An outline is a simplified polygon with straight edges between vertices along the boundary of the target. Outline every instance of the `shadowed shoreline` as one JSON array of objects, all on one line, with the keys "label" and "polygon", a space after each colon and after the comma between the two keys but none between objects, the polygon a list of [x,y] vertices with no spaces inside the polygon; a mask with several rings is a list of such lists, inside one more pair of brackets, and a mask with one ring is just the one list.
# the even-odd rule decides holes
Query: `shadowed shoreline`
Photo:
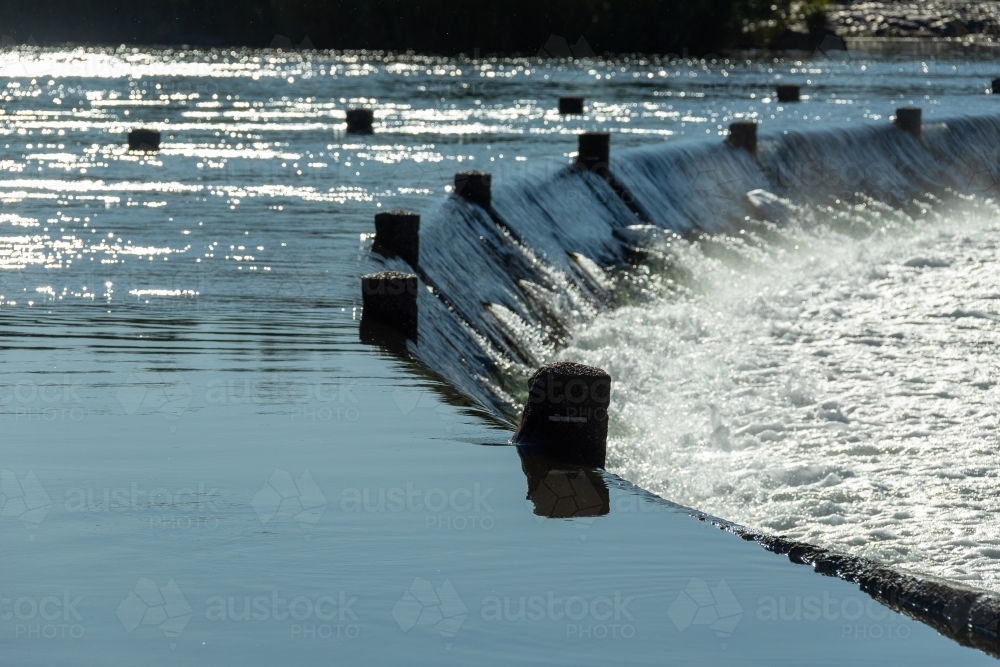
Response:
[{"label": "shadowed shoreline", "polygon": [[[94,0],[40,0],[31,4],[6,0],[0,3],[0,27],[5,45],[25,44],[54,45],[118,45],[292,47],[349,50],[375,50],[446,55],[545,55],[567,57],[574,55],[562,45],[581,45],[581,37],[595,53],[710,53],[732,48],[762,46],[783,29],[791,13],[789,0],[762,3],[746,0],[720,0],[708,3],[691,0],[625,0],[613,4],[589,0],[549,0],[541,3],[524,0],[485,0],[475,3],[434,0],[419,3],[391,0],[324,2],[317,0],[156,0],[140,3],[113,4]],[[557,44],[559,53],[544,49],[552,36],[567,40]]]}]

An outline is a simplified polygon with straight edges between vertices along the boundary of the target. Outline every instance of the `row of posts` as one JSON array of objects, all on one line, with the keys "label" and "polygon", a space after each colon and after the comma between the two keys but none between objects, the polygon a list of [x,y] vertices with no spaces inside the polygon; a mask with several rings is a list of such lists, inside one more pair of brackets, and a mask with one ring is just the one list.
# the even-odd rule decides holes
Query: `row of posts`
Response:
[{"label": "row of posts", "polygon": [[[606,384],[610,393],[610,378],[604,370],[573,364],[559,364],[542,367],[529,381],[529,397],[514,442],[523,447],[529,447],[554,460],[602,469],[605,463],[608,398],[595,399],[598,385]],[[363,325],[382,327],[400,338],[417,341],[417,316],[418,276],[413,273],[388,271],[362,276]],[[419,273],[419,214],[411,211],[391,210],[376,214],[373,250],[384,256],[400,258]],[[606,133],[582,133],[579,137],[576,167],[593,171],[606,170],[610,159],[610,135]],[[478,171],[464,171],[455,175],[454,194],[491,213],[491,173]],[[727,143],[735,149],[757,155],[757,122],[737,121],[730,125]],[[918,139],[921,135],[922,111],[916,107],[901,107],[896,110],[895,126]],[[577,403],[567,402],[549,390],[554,383],[565,388],[573,382],[587,399]]]},{"label": "row of posts", "polygon": [[[611,378],[604,370],[572,363],[561,362],[542,367],[528,381],[528,398],[513,442],[533,456],[559,463],[594,468],[605,467]],[[381,328],[393,337],[416,341],[418,334],[418,276],[413,273],[388,271],[362,276],[362,329]],[[412,211],[392,210],[376,214],[373,250],[386,256],[397,256],[419,273],[419,237],[420,215]],[[579,137],[576,167],[603,174],[615,186],[607,168],[610,158],[610,135],[606,133],[582,133]],[[491,213],[491,173],[466,170],[455,175],[454,194]],[[737,121],[730,125],[727,143],[733,147],[757,155],[757,123],[751,121]],[[346,116],[348,134],[369,134],[373,132],[374,113],[370,108],[349,109]],[[156,151],[160,146],[160,131],[148,129],[132,129],[128,136],[129,150]],[[895,125],[919,139],[921,133],[921,109],[913,107],[897,108]],[[585,112],[584,98],[574,96],[559,98],[559,113],[565,115],[579,115]],[[775,90],[778,102],[788,103],[800,101],[800,86],[782,85]],[[1000,94],[1000,79],[994,79],[992,92]]]},{"label": "row of posts", "polygon": [[[353,108],[346,112],[346,132],[350,134],[373,134],[374,112],[369,108]],[[128,135],[129,150],[148,152],[159,150],[161,138],[160,131],[146,128],[138,128],[130,131]],[[581,115],[585,113],[585,99],[581,96],[562,96],[558,102],[558,112],[563,115]],[[776,87],[776,99],[782,103],[792,103],[801,101],[801,86],[782,83]],[[897,115],[897,124],[919,136],[919,109],[916,110],[916,124],[913,123],[913,109],[900,109]],[[740,128],[735,131],[740,134],[730,142],[735,145],[743,147],[755,146],[755,142],[749,143],[748,129]],[[1000,95],[1000,78],[994,78],[992,82],[992,93]]]},{"label": "row of posts", "polygon": [[[346,113],[347,133],[368,134],[373,133],[373,112],[369,109],[351,109]],[[581,96],[565,96],[558,99],[558,110],[561,115],[581,115],[585,113],[585,99]],[[775,95],[779,103],[795,103],[801,101],[801,86],[792,84],[779,84],[775,90]],[[991,93],[1000,95],[1000,77],[992,79]],[[909,120],[901,123],[896,120],[898,124],[908,129],[913,127]],[[905,108],[898,110],[905,115],[913,111]],[[917,108],[917,119],[918,125],[920,114]],[[897,113],[898,120],[901,114]]]},{"label": "row of posts", "polygon": [[[416,212],[401,210],[390,210],[375,214],[375,234],[373,250],[387,257],[399,257],[415,270],[419,267],[419,238],[420,216]],[[454,194],[469,202],[488,211],[492,209],[491,188],[491,173],[479,171],[464,171],[456,174],[454,180]],[[592,171],[608,166],[610,158],[610,134],[605,132],[595,133],[583,133],[578,136],[578,150],[575,167]],[[759,124],[752,121],[736,121],[730,125],[727,143],[734,148],[744,150],[753,155],[757,154],[757,131]],[[897,127],[919,139],[921,135],[922,111],[920,107],[902,107],[897,109],[894,122]],[[390,294],[395,298],[415,299],[416,290],[406,290],[398,286],[391,289],[365,289],[365,306],[379,300]],[[395,324],[390,320],[382,323],[390,325]],[[401,331],[406,327],[396,326]]]}]

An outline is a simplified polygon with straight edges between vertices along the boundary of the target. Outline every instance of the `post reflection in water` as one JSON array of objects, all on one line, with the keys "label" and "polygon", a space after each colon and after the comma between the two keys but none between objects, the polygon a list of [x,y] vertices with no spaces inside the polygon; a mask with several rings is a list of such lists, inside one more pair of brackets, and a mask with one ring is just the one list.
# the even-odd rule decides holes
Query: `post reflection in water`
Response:
[{"label": "post reflection in water", "polygon": [[410,358],[406,336],[383,323],[369,319],[362,318],[359,328],[360,340],[363,344],[374,346],[389,354],[405,358]]},{"label": "post reflection in water", "polygon": [[532,453],[528,447],[517,447],[528,484],[527,498],[533,504],[535,516],[558,519],[605,516],[610,513],[610,492],[599,469],[549,461]]}]

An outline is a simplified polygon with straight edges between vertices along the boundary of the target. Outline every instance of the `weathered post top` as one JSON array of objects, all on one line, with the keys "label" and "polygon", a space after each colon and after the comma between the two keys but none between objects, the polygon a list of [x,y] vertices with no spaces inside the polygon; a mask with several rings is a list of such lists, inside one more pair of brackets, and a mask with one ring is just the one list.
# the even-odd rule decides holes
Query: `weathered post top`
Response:
[{"label": "weathered post top", "polygon": [[895,121],[896,126],[919,139],[921,137],[922,111],[920,107],[902,107],[897,109]]},{"label": "weathered post top", "polygon": [[581,96],[564,96],[559,98],[558,109],[560,114],[565,115],[582,115],[584,112],[584,98]]},{"label": "weathered post top", "polygon": [[491,206],[491,174],[487,172],[475,171],[467,171],[456,174],[454,183],[455,187],[455,194],[472,203],[477,204],[485,209],[489,210]]},{"label": "weathered post top", "polygon": [[346,113],[346,129],[347,133],[358,134],[373,134],[373,125],[374,115],[373,110],[365,108],[350,109]]},{"label": "weathered post top", "polygon": [[611,377],[601,369],[569,362],[559,362],[542,367],[528,381],[529,397],[522,414],[522,419],[513,440],[516,445],[527,448],[551,460],[586,466],[603,468],[605,464],[611,384]]},{"label": "weathered post top", "polygon": [[800,86],[789,84],[777,85],[776,91],[778,102],[796,102],[800,101]]},{"label": "weathered post top", "polygon": [[607,167],[610,159],[610,134],[605,132],[599,133],[584,133],[579,135],[577,165],[591,170],[597,167]]},{"label": "weathered post top", "polygon": [[376,231],[372,249],[383,255],[393,255],[398,256],[408,263],[412,268],[417,268],[419,260],[419,237],[420,215],[414,212],[402,210],[392,210],[376,213],[375,218],[375,227]]},{"label": "weathered post top", "polygon": [[129,150],[142,151],[155,151],[159,150],[161,139],[161,131],[150,129],[139,128],[128,131],[128,140]]},{"label": "weathered post top", "polygon": [[757,148],[757,130],[758,124],[751,121],[738,121],[730,124],[730,132],[727,142],[733,147],[746,150],[756,156]]}]

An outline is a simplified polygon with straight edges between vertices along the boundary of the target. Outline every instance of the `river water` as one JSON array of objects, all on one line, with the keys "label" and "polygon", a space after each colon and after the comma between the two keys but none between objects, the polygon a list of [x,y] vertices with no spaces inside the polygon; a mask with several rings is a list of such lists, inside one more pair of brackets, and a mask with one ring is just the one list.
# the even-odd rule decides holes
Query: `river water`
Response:
[{"label": "river water", "polygon": [[[609,471],[670,500],[762,529],[995,590],[1000,544],[995,518],[997,251],[996,164],[979,154],[957,163],[954,151],[993,131],[989,122],[964,129],[958,145],[934,124],[962,115],[995,116],[991,63],[977,60],[876,60],[841,52],[807,61],[615,62],[466,61],[246,51],[16,50],[1,53],[0,301],[4,590],[0,627],[18,664],[102,663],[141,656],[147,663],[300,660],[311,663],[406,654],[421,664],[464,663],[490,656],[567,665],[587,656],[661,665],[665,649],[684,660],[726,665],[736,643],[748,663],[858,661],[985,660],[871,601],[844,583],[824,580],[612,484],[608,516],[552,520],[525,499],[521,462],[506,444],[526,374],[538,363],[562,357],[605,367],[615,380]],[[400,206],[424,214],[423,267],[458,309],[458,318],[424,294],[416,365],[360,343],[360,275],[382,265],[405,268],[369,254],[374,212]],[[835,128],[822,147],[853,142],[854,159],[882,165],[876,195],[849,202],[819,184],[787,186],[780,220],[747,221],[742,234],[691,241],[698,232],[732,231],[745,192],[769,185],[741,156],[715,156],[730,121],[760,120],[764,160],[790,165],[815,131]],[[587,174],[561,178],[582,130],[611,131],[616,172],[657,227],[686,234],[685,239],[632,228],[644,262],[626,264],[608,232],[636,222],[619,202],[591,203],[596,186]],[[931,193],[913,182],[905,139],[862,134],[887,125],[897,106],[923,106],[928,141],[954,157],[934,173],[959,174]],[[454,172],[469,168],[493,172],[496,213],[524,240],[511,265],[475,242],[497,232],[487,216],[449,197]],[[129,153],[124,134],[137,126],[161,129],[164,144],[158,153]],[[785,615],[785,599],[838,600],[832,618]],[[344,135],[345,109],[373,105],[376,134]],[[584,117],[559,117],[554,100],[570,92],[588,97]],[[800,83],[806,96],[800,105],[779,104],[771,95],[775,82]],[[676,167],[687,190],[664,189],[662,169],[681,160],[703,165]],[[537,618],[517,614],[518,601],[538,595],[549,607]],[[537,278],[537,290],[513,279],[514,266]],[[687,601],[715,611],[685,618]],[[588,605],[582,617],[554,598]]]}]

